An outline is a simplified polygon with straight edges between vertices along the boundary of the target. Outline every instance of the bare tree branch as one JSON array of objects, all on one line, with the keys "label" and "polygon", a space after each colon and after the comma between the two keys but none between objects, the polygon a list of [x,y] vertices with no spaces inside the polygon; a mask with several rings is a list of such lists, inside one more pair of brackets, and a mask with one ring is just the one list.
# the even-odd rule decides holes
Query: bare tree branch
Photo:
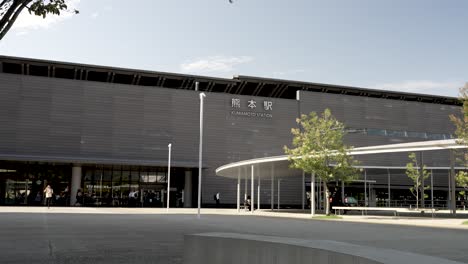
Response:
[{"label": "bare tree branch", "polygon": [[0,40],[2,39],[11,28],[14,23],[19,15],[23,10],[25,7],[24,2],[28,2],[26,1],[22,1],[22,2],[19,6],[19,7],[13,15],[11,19],[10,19],[6,25],[0,32]]}]

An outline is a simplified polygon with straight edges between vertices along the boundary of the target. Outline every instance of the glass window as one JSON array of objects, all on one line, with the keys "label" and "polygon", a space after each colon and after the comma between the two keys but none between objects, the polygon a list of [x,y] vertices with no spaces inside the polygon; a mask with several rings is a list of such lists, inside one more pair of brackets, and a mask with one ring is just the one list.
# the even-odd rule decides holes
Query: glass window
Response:
[{"label": "glass window", "polygon": [[386,130],[378,129],[367,129],[366,132],[367,130],[367,135],[378,136],[386,136]]},{"label": "glass window", "polygon": [[122,183],[124,184],[128,184],[130,181],[130,171],[126,170],[124,170],[123,172],[122,170],[121,180],[122,178]]},{"label": "glass window", "polygon": [[427,135],[429,139],[436,140],[440,140],[444,139],[444,135],[442,134],[438,134],[428,133],[428,135]]},{"label": "glass window", "polygon": [[407,132],[408,136],[408,137],[417,138],[427,138],[426,133],[418,132]]},{"label": "glass window", "polygon": [[139,169],[135,170],[133,170],[129,173],[131,173],[130,176],[131,182],[134,183],[136,182],[137,184],[139,181],[140,176],[139,173],[141,173],[137,170]]},{"label": "glass window", "polygon": [[91,169],[87,169],[84,175],[84,181],[92,181],[93,179],[93,175],[94,171]]},{"label": "glass window", "polygon": [[105,168],[103,172],[103,176],[102,180],[106,182],[112,181],[112,169],[110,168]]},{"label": "glass window", "polygon": [[388,130],[387,130],[387,136],[396,137],[406,137],[406,135],[405,131]]},{"label": "glass window", "polygon": [[156,177],[156,181],[160,183],[167,183],[167,181],[166,172],[157,172]]}]

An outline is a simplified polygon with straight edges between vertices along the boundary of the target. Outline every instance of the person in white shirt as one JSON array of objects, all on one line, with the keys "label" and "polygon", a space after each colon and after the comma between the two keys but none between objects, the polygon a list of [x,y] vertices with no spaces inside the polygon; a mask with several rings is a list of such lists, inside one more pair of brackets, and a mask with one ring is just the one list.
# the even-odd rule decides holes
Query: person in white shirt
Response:
[{"label": "person in white shirt", "polygon": [[44,190],[45,195],[46,199],[46,203],[48,207],[49,209],[50,207],[50,202],[52,198],[53,194],[53,190],[50,185],[47,185],[47,186]]}]

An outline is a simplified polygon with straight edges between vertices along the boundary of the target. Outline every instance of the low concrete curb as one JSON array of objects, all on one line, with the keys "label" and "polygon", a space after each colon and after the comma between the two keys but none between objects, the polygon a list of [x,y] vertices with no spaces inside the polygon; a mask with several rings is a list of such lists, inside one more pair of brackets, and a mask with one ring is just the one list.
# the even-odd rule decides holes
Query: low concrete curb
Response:
[{"label": "low concrete curb", "polygon": [[318,240],[307,240],[291,238],[266,236],[244,234],[228,233],[202,233],[204,234],[185,235],[184,250],[184,264],[218,264],[218,263],[229,264],[239,263],[246,264],[301,264],[305,263],[324,264],[340,264],[344,263],[363,264],[457,264],[461,263],[444,259],[395,250],[375,248],[334,241]]}]

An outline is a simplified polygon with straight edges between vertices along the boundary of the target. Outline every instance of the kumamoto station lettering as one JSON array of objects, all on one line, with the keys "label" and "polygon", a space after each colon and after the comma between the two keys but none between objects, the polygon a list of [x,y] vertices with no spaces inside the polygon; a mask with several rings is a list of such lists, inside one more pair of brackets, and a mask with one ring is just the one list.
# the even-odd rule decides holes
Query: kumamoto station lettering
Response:
[{"label": "kumamoto station lettering", "polygon": [[[234,109],[238,109],[236,110],[231,110],[231,115],[234,116],[242,116],[256,118],[264,118],[269,119],[273,117],[272,113],[271,112],[273,109],[273,103],[272,101],[268,101],[258,102],[252,99],[247,101],[243,104],[240,98],[232,98],[231,101],[231,108]],[[258,108],[262,107],[263,112],[258,112],[254,111],[257,107],[257,103],[262,106]],[[247,108],[249,111],[242,110],[243,106]]]}]

